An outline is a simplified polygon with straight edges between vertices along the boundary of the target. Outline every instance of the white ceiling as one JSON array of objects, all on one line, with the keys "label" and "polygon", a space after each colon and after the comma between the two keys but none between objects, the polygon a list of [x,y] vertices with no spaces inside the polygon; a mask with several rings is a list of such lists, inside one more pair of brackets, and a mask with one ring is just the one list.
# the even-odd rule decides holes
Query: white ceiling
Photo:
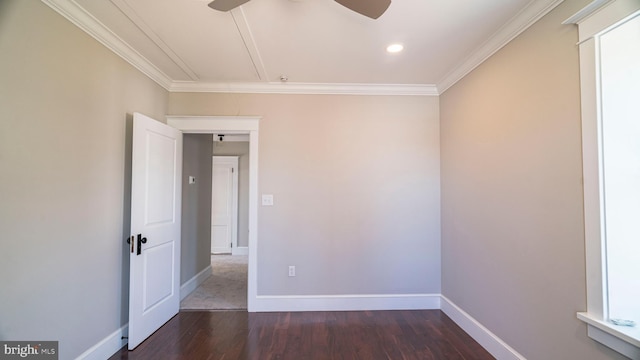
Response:
[{"label": "white ceiling", "polygon": [[[393,0],[387,12],[376,20],[358,14],[331,0],[253,0],[227,13],[209,9],[208,0],[42,0],[130,62],[166,88],[173,91],[224,91],[281,92],[285,88],[302,90],[356,92],[376,88],[386,91],[434,95],[443,91],[540,17],[563,0]],[[389,55],[385,50],[390,43],[403,43],[404,52]],[[286,84],[279,81],[282,75],[289,77]]]}]

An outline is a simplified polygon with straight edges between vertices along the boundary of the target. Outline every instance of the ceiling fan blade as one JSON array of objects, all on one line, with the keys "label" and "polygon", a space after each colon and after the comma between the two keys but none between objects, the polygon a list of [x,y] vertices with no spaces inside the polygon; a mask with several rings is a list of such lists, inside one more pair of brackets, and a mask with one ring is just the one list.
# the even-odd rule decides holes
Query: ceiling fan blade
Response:
[{"label": "ceiling fan blade", "polygon": [[208,4],[209,7],[216,10],[221,11],[229,11],[239,6],[240,6],[249,1],[250,0],[214,0]]},{"label": "ceiling fan blade", "polygon": [[391,3],[391,0],[334,0],[344,6],[356,12],[368,17],[375,19],[379,18],[387,9]]}]

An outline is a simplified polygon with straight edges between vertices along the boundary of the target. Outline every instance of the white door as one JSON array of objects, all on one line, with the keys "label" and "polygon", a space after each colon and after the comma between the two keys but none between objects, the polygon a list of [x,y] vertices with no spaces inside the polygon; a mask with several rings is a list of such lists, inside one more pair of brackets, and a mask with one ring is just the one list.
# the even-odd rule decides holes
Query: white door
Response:
[{"label": "white door", "polygon": [[128,349],[132,350],[179,311],[179,290],[181,215],[182,132],[138,113],[134,113],[133,124],[132,163],[131,229],[133,234],[129,245],[130,257],[129,322]]},{"label": "white door", "polygon": [[233,245],[237,246],[237,226],[238,192],[238,157],[234,156],[214,156],[212,162],[212,204],[211,253],[215,254],[226,253],[231,253]]}]

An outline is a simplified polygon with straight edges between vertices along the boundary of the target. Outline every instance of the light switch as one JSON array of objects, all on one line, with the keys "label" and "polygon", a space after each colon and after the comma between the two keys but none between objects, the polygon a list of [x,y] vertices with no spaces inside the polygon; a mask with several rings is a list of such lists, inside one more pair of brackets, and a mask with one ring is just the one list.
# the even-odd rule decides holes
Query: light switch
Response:
[{"label": "light switch", "polygon": [[274,199],[272,194],[263,194],[262,197],[262,205],[265,206],[273,206],[274,204]]},{"label": "light switch", "polygon": [[194,176],[189,176],[188,179],[188,183],[191,184],[195,184],[196,180]]}]

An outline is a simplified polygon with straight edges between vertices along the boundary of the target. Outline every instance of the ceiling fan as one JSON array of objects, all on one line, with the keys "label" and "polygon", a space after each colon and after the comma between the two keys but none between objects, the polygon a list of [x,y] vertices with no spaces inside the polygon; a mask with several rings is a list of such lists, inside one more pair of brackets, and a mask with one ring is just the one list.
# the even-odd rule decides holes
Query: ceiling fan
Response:
[{"label": "ceiling fan", "polygon": [[[373,19],[377,19],[386,11],[392,0],[335,0],[336,2],[358,13]],[[211,8],[220,11],[229,11],[249,1],[250,0],[214,0],[207,5]]]}]

